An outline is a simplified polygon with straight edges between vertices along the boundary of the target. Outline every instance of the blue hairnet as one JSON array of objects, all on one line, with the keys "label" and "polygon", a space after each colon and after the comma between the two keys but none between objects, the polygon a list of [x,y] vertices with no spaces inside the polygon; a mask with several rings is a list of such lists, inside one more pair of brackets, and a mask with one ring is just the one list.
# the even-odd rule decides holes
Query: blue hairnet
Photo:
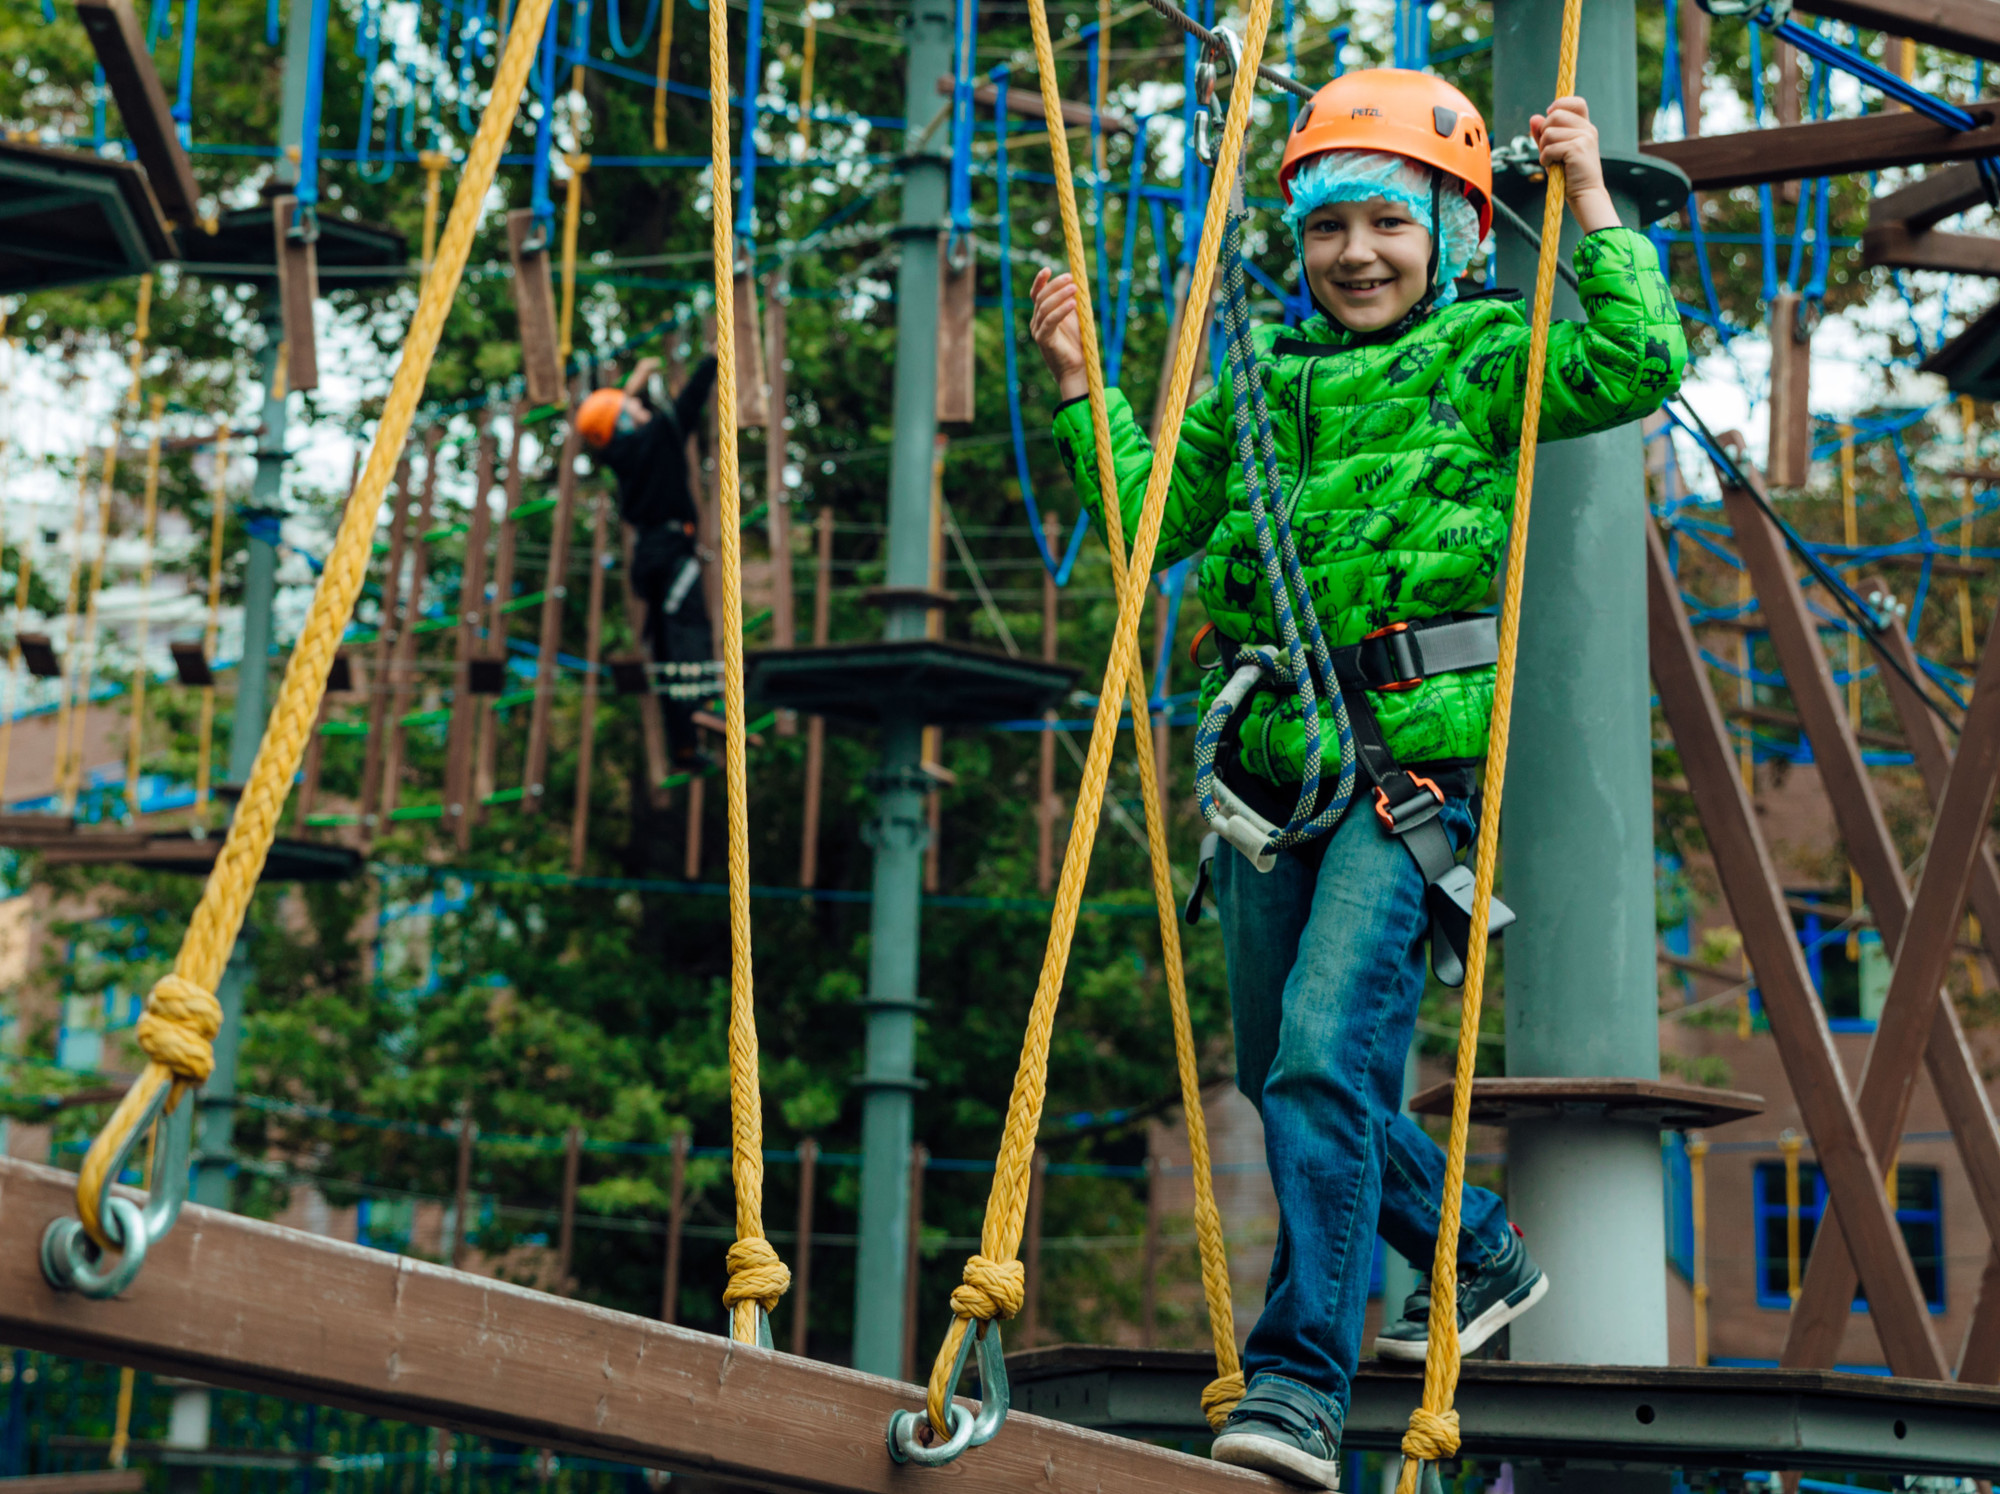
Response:
[{"label": "blue hairnet", "polygon": [[1399,155],[1375,151],[1341,150],[1326,152],[1307,161],[1291,180],[1292,200],[1284,215],[1303,259],[1302,227],[1310,212],[1333,202],[1365,202],[1379,197],[1406,209],[1417,223],[1434,236],[1438,251],[1436,305],[1449,304],[1456,296],[1456,282],[1468,267],[1480,244],[1478,214],[1454,178],[1447,177],[1438,198],[1443,221],[1441,234],[1432,221],[1432,169]]}]

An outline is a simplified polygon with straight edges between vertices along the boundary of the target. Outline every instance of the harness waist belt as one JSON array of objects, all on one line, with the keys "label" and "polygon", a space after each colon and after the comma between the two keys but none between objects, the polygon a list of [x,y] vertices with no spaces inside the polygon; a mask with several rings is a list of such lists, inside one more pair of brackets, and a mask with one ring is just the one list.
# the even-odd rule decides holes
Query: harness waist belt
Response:
[{"label": "harness waist belt", "polygon": [[1393,691],[1412,688],[1429,678],[1442,674],[1493,666],[1498,662],[1497,618],[1486,614],[1432,623],[1396,623],[1367,636],[1358,643],[1330,650],[1336,675],[1344,690]]}]

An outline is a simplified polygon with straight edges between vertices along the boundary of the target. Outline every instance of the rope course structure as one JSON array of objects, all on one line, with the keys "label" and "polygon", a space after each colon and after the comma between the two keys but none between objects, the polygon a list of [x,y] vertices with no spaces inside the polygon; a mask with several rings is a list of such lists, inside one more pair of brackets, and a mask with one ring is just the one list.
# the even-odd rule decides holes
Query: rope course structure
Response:
[{"label": "rope course structure", "polygon": [[[1483,68],[1494,38],[1441,35],[1418,0],[1328,24],[1295,0],[1248,0],[1233,17],[1165,0],[1053,17],[1044,0],[918,4],[892,33],[866,3],[704,4],[705,73],[673,0],[295,0],[300,84],[284,100],[291,146],[207,137],[217,18],[81,0],[97,60],[94,112],[0,144],[0,210],[36,172],[71,171],[98,245],[96,280],[137,278],[122,396],[77,444],[75,500],[19,504],[0,790],[19,719],[54,743],[46,830],[0,818],[6,845],[39,850],[109,813],[104,858],[144,859],[164,799],[148,769],[184,703],[157,693],[159,643],[199,692],[188,843],[173,852],[208,875],[169,972],[150,988],[132,1038],[146,1063],[91,1139],[74,1180],[0,1158],[0,1333],[8,1342],[118,1355],[593,1455],[737,1472],[775,1487],[880,1488],[890,1461],[941,1467],[974,1489],[1255,1487],[1249,1475],[1136,1441],[1114,1444],[1009,1407],[1042,1411],[1031,1376],[1010,1380],[1001,1321],[1034,1316],[1047,1176],[1150,1182],[1161,1162],[1047,1161],[1050,1077],[1062,1064],[1056,1016],[1097,920],[1143,934],[1175,1048],[1165,1098],[1185,1126],[1200,1312],[1212,1347],[1180,1367],[1185,1441],[1219,1429],[1246,1390],[1204,1095],[1199,952],[1183,946],[1170,730],[1195,724],[1200,689],[1170,690],[1193,560],[1154,572],[1182,421],[1203,385],[1240,378],[1252,313],[1297,325],[1317,314],[1281,235],[1244,232],[1278,206],[1258,156],[1314,95],[1312,81],[1383,52],[1399,67]],[[1647,428],[1652,662],[1663,734],[1743,935],[1742,1012],[1756,1003],[1780,1047],[1838,1213],[1796,1283],[1787,1365],[1830,1367],[1858,1289],[1897,1381],[1949,1379],[1882,1177],[1909,1138],[1907,1091],[1919,1063],[2000,1241],[2000,1140],[1946,982],[1958,944],[2000,941],[2000,885],[1982,851],[2000,772],[2000,652],[1976,637],[1999,544],[1991,358],[1963,285],[2000,274],[1978,238],[1938,226],[2000,205],[2000,129],[1983,62],[1870,56],[1875,0],[1807,23],[1781,5],[1666,0],[1661,98],[1636,167],[1674,201],[1646,229],[1698,334],[1690,389]],[[439,978],[383,973],[384,927],[539,890],[721,899],[727,951],[705,968],[729,1146],[590,1140],[581,1126],[480,1132],[467,1094],[453,1125],[260,1096],[217,1073],[227,989],[289,793],[305,846],[371,856],[374,991]],[[797,1232],[766,1229],[765,1163],[864,1174],[876,1152],[766,1144],[797,1035],[778,1018],[768,925],[898,898],[884,846],[928,850],[928,891],[944,887],[944,732],[1035,777],[1041,891],[906,902],[1050,918],[991,1164],[903,1137],[898,1194],[911,1305],[921,1274],[924,1178],[991,1171],[976,1244],[951,1295],[921,1409],[908,1386],[776,1354],[770,1321],[788,1290],[807,1290],[810,1182]],[[455,1262],[474,1145],[566,1159],[558,1292],[534,1292],[201,1212],[201,1250],[244,1272],[284,1250],[326,1364],[301,1365],[277,1341],[284,1310],[249,1287],[241,1320],[257,1331],[221,1342],[223,1285],[176,1226],[204,1164],[197,1099],[292,1120],[459,1146]],[[1423,1379],[1395,1386],[1395,1425],[1363,1445],[1400,1461],[1398,1494],[1441,1487],[1441,1465],[1502,1443],[1478,1397],[1519,1369],[1462,1363],[1457,1258],[1472,1126],[1564,178],[1517,149],[1500,230],[1537,251],[1511,530]],[[668,758],[659,620],[575,401],[658,355],[716,358],[713,427],[681,431],[716,629],[719,759]],[[1849,956],[1867,919],[1894,957],[1870,1068],[1850,1085],[1824,1023],[1751,797],[1769,763],[1819,765],[1847,855]],[[1108,390],[1151,383],[1154,451],[1134,531],[1061,514],[1042,399],[1023,363],[1022,281],[1041,267],[1074,277],[1100,491],[1116,491]],[[672,1168],[665,1323],[559,1299],[571,1293],[580,1158],[616,1152]],[[263,288],[261,416],[180,402],[148,358],[156,289],[164,305],[204,278]],[[245,575],[283,559],[287,639],[246,599],[234,707],[255,756],[217,766],[218,688],[229,596],[231,451],[256,442],[259,486],[246,507]],[[728,1343],[675,1326],[688,1165],[726,1163]],[[834,736],[845,725],[898,729],[854,660],[871,648],[930,649],[920,760],[866,777]],[[337,517],[293,525],[277,474],[289,399],[357,448]],[[858,415],[874,317],[892,311],[936,376],[913,398],[899,388],[888,446]],[[950,47],[935,79],[916,78],[904,117],[848,108],[842,51]],[[1919,872],[1906,872],[1869,770],[1912,768],[1937,820]],[[633,846],[685,815],[686,878],[613,863],[609,819],[639,826]],[[884,857],[865,892],[822,821],[850,779],[877,797],[856,838]],[[318,351],[367,334],[394,350],[358,399],[319,386]],[[1753,129],[1706,135],[1701,98],[1717,28]],[[436,1353],[385,1376],[332,1281],[394,1307],[366,1323]],[[531,1374],[465,1376],[480,1312],[503,1312]],[[707,219],[706,248],[628,230],[642,197]],[[1122,872],[1143,853],[1151,891],[1085,897],[1107,820]],[[930,492],[920,576],[908,516],[893,506],[920,429]],[[1065,627],[1103,647],[1095,691],[1055,683]],[[89,761],[107,703],[130,720],[115,781]],[[719,778],[724,847],[720,880],[703,880],[706,780]],[[203,584],[155,641],[160,576],[185,568]],[[183,523],[191,487],[178,458],[210,460],[205,537]],[[1565,0],[1557,92],[1576,83],[1582,0]],[[0,295],[73,283],[18,268],[0,233]],[[419,225],[415,254],[358,216],[380,202]],[[255,208],[223,209],[214,170],[270,183]],[[777,837],[801,858],[798,888],[757,881]],[[951,716],[955,680],[1019,707]],[[744,495],[744,431],[764,442],[765,494]],[[835,639],[865,608],[885,614],[882,643]],[[29,590],[66,565],[59,624]],[[286,654],[281,686],[258,738],[269,655]],[[581,940],[550,982],[597,978]],[[1763,439],[1709,429],[1702,412],[1730,408]],[[126,1455],[132,1373],[120,1384],[116,1462]],[[1066,810],[1055,789],[1059,745],[1078,769]],[[810,647],[795,617],[803,576],[815,594]],[[670,154],[705,113],[707,150]],[[231,798],[226,833],[211,831],[210,799]]]}]

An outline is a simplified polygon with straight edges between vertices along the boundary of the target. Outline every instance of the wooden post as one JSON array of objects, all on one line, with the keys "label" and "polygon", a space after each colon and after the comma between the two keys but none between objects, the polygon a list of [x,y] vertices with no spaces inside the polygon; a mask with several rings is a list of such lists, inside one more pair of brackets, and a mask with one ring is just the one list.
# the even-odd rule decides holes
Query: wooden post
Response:
[{"label": "wooden post", "polygon": [[[800,886],[809,889],[816,883],[824,767],[825,721],[821,716],[809,717],[801,837]],[[816,519],[816,571],[813,630],[813,645],[822,647],[829,641],[833,526],[831,509],[822,507]]]},{"label": "wooden post", "polygon": [[1964,1337],[1958,1364],[1957,1378],[1960,1382],[1988,1385],[2000,1383],[2000,1249],[1989,1254],[1981,1280],[1973,1312]]},{"label": "wooden post", "polygon": [[1928,1379],[1944,1378],[1945,1367],[1905,1243],[1880,1186],[1881,1170],[1838,1058],[1752,804],[1741,784],[1718,706],[1657,527],[1647,526],[1650,658],[1655,682],[1723,888],[1760,987],[1776,1045],[1866,1285],[1871,1317],[1894,1373]]},{"label": "wooden post", "polygon": [[1808,480],[1812,446],[1809,401],[1810,355],[1810,328],[1803,315],[1803,301],[1796,290],[1782,290],[1770,308],[1771,375],[1768,479],[1773,487],[1792,488],[1804,486]]},{"label": "wooden post", "polygon": [[810,1308],[810,1276],[818,1143],[808,1136],[800,1142],[798,1149],[798,1202],[792,1285],[789,1295],[793,1314],[791,1342],[791,1353],[803,1357],[808,1351]]},{"label": "wooden post", "polygon": [[425,438],[425,473],[420,492],[419,510],[411,529],[411,572],[404,610],[404,625],[399,629],[390,667],[392,694],[383,753],[382,782],[379,793],[379,815],[386,821],[398,807],[406,730],[401,721],[411,702],[416,674],[424,589],[427,580],[429,545],[424,537],[430,529],[443,428],[434,424]]},{"label": "wooden post", "polygon": [[951,233],[947,229],[939,233],[938,255],[939,273],[937,343],[937,372],[935,418],[938,422],[964,424],[976,420],[974,326],[976,311],[977,260],[969,241],[960,246],[960,261],[955,263],[949,249]]},{"label": "wooden post", "polygon": [[572,1271],[576,1204],[579,1183],[582,1134],[579,1127],[572,1125],[566,1131],[557,1256],[557,1293],[565,1295],[573,1294]]},{"label": "wooden post", "polygon": [[[485,612],[483,657],[498,659],[504,669],[507,658],[508,616],[503,610],[512,593],[517,528],[514,514],[522,494],[523,418],[530,407],[524,402],[515,406],[510,453],[502,498],[502,511],[490,605]],[[488,812],[487,800],[497,789],[497,716],[491,696],[479,700],[477,740],[472,794],[475,814],[483,824]]]},{"label": "wooden post", "polygon": [[1801,1197],[1800,1156],[1803,1140],[1794,1129],[1787,1127],[1779,1135],[1779,1145],[1783,1159],[1785,1179],[1787,1278],[1789,1302],[1795,1306],[1800,1296],[1802,1285],[1802,1260],[1800,1219]]},{"label": "wooden post", "polygon": [[1696,1366],[1706,1366],[1709,1360],[1709,1287],[1707,1283],[1706,1250],[1707,1221],[1705,1175],[1705,1159],[1709,1148],[1706,1141],[1695,1135],[1687,1138],[1686,1151],[1689,1162],[1693,1247],[1692,1270],[1694,1358]]},{"label": "wooden post", "polygon": [[1141,1346],[1150,1349],[1156,1346],[1158,1273],[1163,1206],[1162,1186],[1163,1160],[1155,1148],[1149,1132],[1147,1164],[1147,1192],[1142,1287]]},{"label": "wooden post", "polygon": [[1711,16],[1698,5],[1686,5],[1679,8],[1680,76],[1680,97],[1686,138],[1697,138],[1701,132],[1702,101],[1708,60]]},{"label": "wooden post", "polygon": [[581,450],[581,435],[572,421],[563,443],[549,554],[540,613],[540,628],[535,687],[523,783],[523,808],[537,813],[544,807],[546,773],[565,599],[569,544],[577,477],[576,462]]},{"label": "wooden post", "polygon": [[919,1143],[912,1146],[910,1157],[909,1208],[907,1217],[902,1361],[904,1381],[914,1383],[918,1381],[917,1354],[920,1295],[919,1287],[925,1176],[930,1156],[926,1147]]},{"label": "wooden post", "polygon": [[508,212],[506,226],[513,271],[514,295],[528,405],[538,406],[561,402],[566,394],[564,374],[558,355],[555,304],[546,240],[530,209]]},{"label": "wooden post", "polygon": [[[1055,790],[1056,743],[1055,734],[1056,711],[1050,710],[1044,714],[1044,730],[1041,735],[1038,780],[1038,814],[1037,886],[1044,895],[1052,889],[1054,877],[1054,831],[1059,810]],[[1053,575],[1045,568],[1043,576],[1042,659],[1053,663],[1057,658],[1058,636],[1058,592]],[[1053,514],[1043,513],[1045,544],[1051,557],[1060,553],[1060,524]]]},{"label": "wooden post", "polygon": [[685,1196],[686,1166],[690,1149],[688,1132],[675,1134],[672,1145],[666,1242],[660,1320],[670,1325],[677,1322],[678,1298]]},{"label": "wooden post", "polygon": [[592,783],[592,763],[599,688],[599,662],[601,654],[608,502],[601,494],[593,502],[591,567],[587,607],[586,664],[580,718],[575,801],[571,830],[570,873],[579,875],[584,867]]},{"label": "wooden post", "polygon": [[400,627],[399,598],[403,554],[410,523],[408,486],[409,460],[407,448],[399,459],[390,518],[390,547],[382,582],[379,622],[374,647],[374,666],[369,672],[368,732],[365,741],[360,810],[360,840],[364,845],[372,838],[377,818],[378,796],[389,699],[387,684]]},{"label": "wooden post", "polygon": [[1033,1157],[1026,1213],[1023,1255],[1025,1271],[1025,1284],[1021,1349],[1034,1348],[1040,1336],[1039,1309],[1042,1282],[1041,1259],[1043,1211],[1047,1161],[1046,1154],[1037,1147]]},{"label": "wooden post", "polygon": [[760,325],[756,280],[749,268],[739,268],[734,279],[734,324],[739,395],[737,417],[738,429],[766,427],[769,419],[764,351]]},{"label": "wooden post", "polygon": [[684,878],[692,882],[700,879],[703,856],[703,818],[705,807],[705,778],[693,775],[688,782],[687,811],[684,850]]},{"label": "wooden post", "polygon": [[663,784],[671,771],[666,747],[664,725],[658,705],[646,642],[647,621],[645,600],[630,583],[637,531],[632,525],[620,525],[624,572],[623,607],[632,648],[649,663],[645,674],[649,687],[639,701],[638,710],[649,803],[656,809],[665,809],[671,796]]},{"label": "wooden post", "polygon": [[296,196],[282,196],[271,199],[275,241],[274,254],[282,323],[281,371],[287,391],[307,391],[317,388],[317,372],[314,313],[318,291],[315,247],[310,239],[292,236],[291,227],[297,204]]},{"label": "wooden post", "polygon": [[491,494],[497,450],[488,412],[482,411],[479,422],[475,468],[475,490],[461,572],[458,627],[455,631],[453,695],[447,733],[447,761],[444,800],[455,843],[460,850],[468,849],[474,809],[474,735],[481,702],[470,692],[471,660],[480,647],[481,631],[492,614],[486,600],[486,553],[491,536]]},{"label": "wooden post", "polygon": [[457,1155],[454,1194],[455,1225],[448,1259],[454,1268],[462,1268],[469,1252],[471,1180],[478,1125],[471,1119],[470,1104],[461,1107],[457,1131]]},{"label": "wooden post", "polygon": [[[792,569],[792,549],[785,472],[788,456],[786,431],[788,390],[785,364],[788,356],[786,289],[775,272],[766,281],[767,376],[769,389],[769,416],[766,427],[766,527],[772,567],[773,603],[773,647],[788,650],[796,645],[796,613]],[[796,712],[779,713],[777,728],[779,735],[791,736],[797,733]]]}]

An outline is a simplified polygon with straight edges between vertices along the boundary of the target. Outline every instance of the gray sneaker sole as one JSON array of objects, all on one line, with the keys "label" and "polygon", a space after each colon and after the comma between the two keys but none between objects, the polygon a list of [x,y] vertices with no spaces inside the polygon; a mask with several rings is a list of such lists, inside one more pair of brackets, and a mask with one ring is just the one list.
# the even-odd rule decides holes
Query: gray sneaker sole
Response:
[{"label": "gray sneaker sole", "polygon": [[[1550,1284],[1548,1275],[1544,1270],[1518,1302],[1510,1302],[1505,1299],[1495,1303],[1462,1329],[1460,1335],[1461,1357],[1469,1355],[1485,1344],[1493,1335],[1536,1305],[1547,1293]],[[1383,1359],[1420,1363],[1426,1358],[1427,1340],[1407,1340],[1378,1337],[1375,1346],[1376,1357]]]},{"label": "gray sneaker sole", "polygon": [[1211,1449],[1211,1458],[1222,1463],[1268,1473],[1304,1487],[1337,1491],[1341,1488],[1339,1461],[1318,1458],[1302,1449],[1274,1438],[1241,1432],[1222,1434],[1215,1439]]}]

